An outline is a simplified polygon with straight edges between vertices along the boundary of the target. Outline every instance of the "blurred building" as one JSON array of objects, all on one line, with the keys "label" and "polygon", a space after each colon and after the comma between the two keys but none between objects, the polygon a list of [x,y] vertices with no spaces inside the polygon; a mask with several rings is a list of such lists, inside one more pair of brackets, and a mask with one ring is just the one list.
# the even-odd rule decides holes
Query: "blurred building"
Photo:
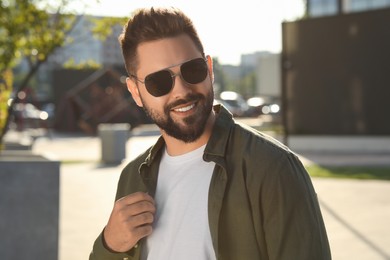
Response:
[{"label": "blurred building", "polygon": [[238,89],[237,85],[241,78],[241,73],[240,66],[234,65],[228,65],[218,64],[218,67],[214,66],[215,62],[213,65],[214,75],[214,82],[213,86],[215,94],[218,95],[222,92],[227,90],[231,88],[231,86],[235,86]]},{"label": "blurred building", "polygon": [[123,65],[123,60],[118,39],[118,37],[122,30],[122,25],[118,24],[112,28],[113,32],[107,37],[104,40],[100,39],[93,35],[92,31],[94,24],[91,19],[101,19],[101,17],[82,16],[74,28],[69,35],[71,42],[65,45],[64,47],[57,50],[51,55],[47,63],[47,67],[59,69],[66,63],[72,60],[75,65],[83,63],[88,61],[92,61],[104,67],[114,65]]},{"label": "blurred building", "polygon": [[[271,74],[264,73],[267,77],[265,81],[271,81],[273,82],[279,80],[280,74],[280,66],[275,70],[273,64],[268,64],[265,60],[276,55],[266,51],[258,51],[258,52],[243,54],[241,56],[240,65],[233,65],[217,64],[218,67],[214,66],[214,72],[218,74],[218,70],[222,71],[223,75],[216,75],[215,84],[216,91],[217,93],[228,90],[233,90],[242,94],[243,89],[240,89],[240,84],[241,80],[250,74],[254,74],[256,78],[255,89],[253,95],[260,95],[264,92],[268,92],[263,87],[259,87],[258,81],[259,83],[260,72],[263,68],[268,71],[272,71]],[[226,89],[226,84],[234,85],[235,89]],[[280,93],[280,83],[277,87],[277,90],[271,92],[276,92]],[[267,87],[271,86],[269,83]],[[262,83],[264,86],[264,80]]]},{"label": "blurred building", "polygon": [[266,55],[264,55],[258,58],[257,62],[256,71],[257,78],[256,85],[258,95],[263,96],[271,97],[276,99],[280,98],[281,94],[281,58],[279,53],[269,53]]},{"label": "blurred building", "polygon": [[[87,67],[92,64],[95,68],[106,68],[115,67],[120,69],[124,68],[122,55],[118,40],[118,37],[122,30],[122,25],[119,24],[112,27],[112,33],[104,39],[100,39],[94,36],[92,32],[94,24],[92,19],[102,19],[102,17],[90,16],[82,16],[68,36],[68,42],[64,47],[56,49],[54,53],[50,55],[47,61],[41,66],[31,82],[31,87],[35,93],[35,98],[34,102],[40,103],[53,101],[54,94],[53,89],[53,75],[54,71],[63,69],[65,65],[75,68],[79,65],[79,69],[83,67]],[[27,73],[29,67],[25,59],[14,69],[15,75]]]},{"label": "blurred building", "polygon": [[112,123],[129,123],[133,128],[143,123],[150,122],[142,109],[137,106],[127,89],[123,77],[123,72],[114,69],[106,68],[98,70],[58,70],[54,71],[53,79],[54,91],[56,99],[56,116],[54,120],[54,128],[58,131],[73,132],[82,131],[89,134],[96,134],[98,129],[99,124]]},{"label": "blurred building", "polygon": [[369,10],[380,9],[390,7],[390,0],[306,0],[307,4],[307,13],[309,17],[316,17],[332,15],[342,14],[365,11]]},{"label": "blurred building", "polygon": [[[128,123],[133,127],[149,121],[142,110],[134,102],[124,83],[126,74],[118,37],[122,31],[122,24],[112,26],[112,33],[104,38],[98,38],[93,34],[93,30],[96,25],[96,21],[104,17],[88,16],[81,16],[68,36],[68,41],[63,48],[58,48],[40,68],[33,81],[31,87],[33,95],[27,101],[34,104],[39,108],[48,104],[55,108],[51,126],[57,130],[69,132],[82,131],[91,134],[96,134],[97,128],[100,123]],[[17,73],[22,73],[29,69],[23,61],[17,69]]]},{"label": "blurred building", "polygon": [[283,41],[282,60],[282,84],[284,125],[287,135],[321,135],[390,136],[390,124],[387,118],[388,111],[386,103],[390,95],[389,61],[390,57],[390,0],[373,1],[310,0],[306,3],[308,8],[306,18],[291,22],[284,22],[282,28]]},{"label": "blurred building", "polygon": [[257,52],[246,54],[242,54],[241,57],[241,65],[242,67],[251,69],[255,68],[258,64],[258,63],[259,58],[266,56],[267,56],[271,53],[267,51],[259,51]]},{"label": "blurred building", "polygon": [[259,60],[264,57],[266,57],[270,55],[270,52],[266,51],[260,51],[256,52],[247,54],[243,54],[241,55],[241,59],[240,66],[241,76],[244,76],[256,70],[259,66]]}]

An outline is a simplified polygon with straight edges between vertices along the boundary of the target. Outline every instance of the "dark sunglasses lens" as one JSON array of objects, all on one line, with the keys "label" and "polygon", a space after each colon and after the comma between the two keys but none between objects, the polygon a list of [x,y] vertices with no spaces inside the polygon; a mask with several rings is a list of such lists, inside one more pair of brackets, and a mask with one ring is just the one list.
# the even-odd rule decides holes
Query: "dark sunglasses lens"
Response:
[{"label": "dark sunglasses lens", "polygon": [[172,88],[173,83],[171,75],[168,70],[163,70],[151,74],[145,77],[145,85],[148,92],[152,95],[156,97],[159,97],[168,94]]},{"label": "dark sunglasses lens", "polygon": [[205,80],[207,76],[208,72],[208,68],[206,63],[204,59],[203,58],[199,58],[187,62],[181,65],[181,74],[184,80],[189,83],[192,84],[197,84]]}]

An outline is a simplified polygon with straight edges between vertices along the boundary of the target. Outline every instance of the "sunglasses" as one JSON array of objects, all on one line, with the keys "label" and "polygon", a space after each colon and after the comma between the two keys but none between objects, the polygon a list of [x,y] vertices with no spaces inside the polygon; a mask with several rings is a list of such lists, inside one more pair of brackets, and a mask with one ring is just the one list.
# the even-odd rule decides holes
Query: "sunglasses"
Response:
[{"label": "sunglasses", "polygon": [[[144,81],[141,80],[134,75],[129,75],[134,78],[141,83],[144,84],[148,92],[155,97],[159,97],[167,94],[171,91],[174,86],[176,76],[180,75],[181,79],[190,84],[197,84],[203,82],[206,78],[208,74],[208,67],[205,58],[197,58],[184,62],[185,63],[175,65],[170,67],[150,74],[145,77]],[[174,74],[169,68],[170,68],[180,65],[180,73]]]}]

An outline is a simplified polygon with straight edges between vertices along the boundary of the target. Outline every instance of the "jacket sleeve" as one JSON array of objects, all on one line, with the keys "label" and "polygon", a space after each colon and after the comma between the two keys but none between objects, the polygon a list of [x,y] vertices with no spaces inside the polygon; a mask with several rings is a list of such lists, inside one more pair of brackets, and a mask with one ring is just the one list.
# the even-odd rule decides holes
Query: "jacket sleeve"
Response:
[{"label": "jacket sleeve", "polygon": [[[134,172],[138,173],[138,168],[141,163],[145,160],[146,153],[138,158],[138,160],[134,161],[126,166],[122,171],[118,184],[115,200],[117,200],[122,197],[133,192],[138,191],[145,190],[144,185],[138,174],[134,174],[136,177],[136,179],[131,179],[132,175],[129,173]],[[141,246],[138,246],[125,253],[118,253],[112,252],[105,247],[103,232],[102,232],[95,241],[93,247],[91,254],[90,252],[89,260],[136,260],[140,259],[141,250]]]},{"label": "jacket sleeve", "polygon": [[291,259],[310,260],[314,259],[319,260],[331,260],[331,255],[328,240],[317,197],[309,176],[304,167],[295,154],[288,153],[281,156],[274,169],[270,170],[270,174],[267,174],[262,191],[260,195],[260,207],[262,207],[264,235],[270,260],[284,260]]},{"label": "jacket sleeve", "polygon": [[140,252],[139,248],[137,248],[133,249],[126,253],[118,253],[112,252],[105,247],[103,239],[103,232],[102,232],[95,241],[94,243],[92,252],[90,253],[89,260],[136,260],[140,258]]}]

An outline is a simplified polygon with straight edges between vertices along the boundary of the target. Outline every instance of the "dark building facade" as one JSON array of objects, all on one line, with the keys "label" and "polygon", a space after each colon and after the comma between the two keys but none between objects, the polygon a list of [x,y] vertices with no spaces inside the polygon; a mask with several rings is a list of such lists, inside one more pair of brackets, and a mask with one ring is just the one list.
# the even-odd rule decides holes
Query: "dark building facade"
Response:
[{"label": "dark building facade", "polygon": [[358,12],[354,12],[303,19],[298,21],[283,23],[282,78],[282,92],[284,123],[286,135],[390,135],[390,124],[387,103],[390,97],[390,8],[386,8]]}]

